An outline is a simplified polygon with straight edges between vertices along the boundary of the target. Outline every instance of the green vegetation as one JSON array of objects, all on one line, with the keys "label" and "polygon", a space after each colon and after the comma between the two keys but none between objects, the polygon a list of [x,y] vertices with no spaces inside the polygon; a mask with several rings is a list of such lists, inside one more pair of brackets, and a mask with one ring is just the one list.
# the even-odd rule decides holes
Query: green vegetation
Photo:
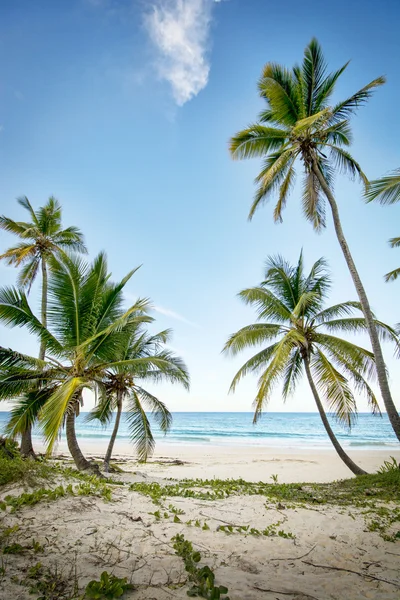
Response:
[{"label": "green vegetation", "polygon": [[[398,533],[388,533],[389,528],[400,519],[400,469],[392,468],[386,469],[376,474],[364,475],[351,479],[324,484],[306,483],[285,484],[257,482],[248,482],[242,479],[234,480],[221,480],[217,479],[205,480],[198,479],[181,481],[177,483],[162,485],[158,483],[135,483],[130,485],[131,490],[150,497],[156,505],[162,506],[167,498],[177,497],[211,501],[221,500],[233,496],[261,496],[266,498],[271,508],[284,502],[287,508],[308,508],[328,505],[345,508],[352,507],[359,509],[364,516],[369,530],[378,531],[383,539],[394,541],[400,537]],[[279,528],[282,522],[277,522],[261,530],[249,525],[220,525],[217,530],[229,534],[236,533],[246,535],[277,536],[290,539],[295,538],[292,533]],[[209,529],[208,523],[197,519],[185,522],[186,526],[193,526],[204,529]],[[161,509],[152,514],[159,520],[172,518],[169,513]],[[381,505],[388,503],[399,506],[391,509]]]},{"label": "green vegetation", "polygon": [[333,191],[334,177],[337,172],[359,178],[364,187],[368,187],[368,180],[361,167],[348,151],[352,140],[350,119],[357,109],[368,101],[377,87],[385,83],[385,77],[378,77],[343,101],[332,102],[336,85],[349,63],[332,73],[327,73],[327,67],[321,47],[316,39],[312,39],[305,49],[302,64],[289,69],[275,62],[266,63],[258,84],[259,93],[265,104],[257,123],[237,133],[231,140],[231,155],[237,159],[259,157],[263,158],[263,167],[256,179],[258,187],[249,215],[250,220],[257,209],[276,193],[278,200],[274,210],[274,218],[276,222],[282,221],[282,213],[294,184],[297,164],[301,167],[304,177],[302,204],[304,214],[317,232],[325,227],[325,205],[327,200],[330,207],[337,237],[360,301],[375,358],[380,390],[391,423],[396,436],[400,441],[400,417],[392,398],[378,332],[368,298],[343,231],[337,202]]},{"label": "green vegetation", "polygon": [[24,460],[21,456],[18,446],[14,441],[8,438],[0,438],[0,486],[10,483],[21,481],[29,485],[33,484],[39,480],[52,478],[55,474],[50,466],[40,461]]},{"label": "green vegetation", "polygon": [[104,384],[100,389],[100,401],[88,416],[88,421],[97,420],[104,425],[111,421],[114,411],[116,411],[115,423],[104,461],[105,472],[108,472],[114,444],[117,437],[124,401],[127,409],[125,413],[132,441],[135,446],[139,460],[144,461],[152,454],[155,444],[146,410],[151,411],[161,431],[166,434],[172,425],[172,415],[162,401],[138,384],[138,381],[168,381],[182,384],[188,389],[189,379],[185,364],[164,347],[171,337],[169,329],[150,336],[141,323],[133,322],[124,328],[120,335],[121,340],[114,354],[115,364],[108,369]]},{"label": "green vegetation", "polygon": [[25,506],[32,506],[44,500],[49,501],[55,501],[68,495],[77,496],[98,496],[102,498],[106,501],[111,501],[112,497],[112,492],[111,488],[101,481],[97,481],[81,483],[74,487],[71,483],[66,486],[60,485],[52,489],[41,488],[29,493],[23,493],[17,496],[7,495],[0,503],[0,509],[5,510],[9,507],[13,513]]},{"label": "green vegetation", "polygon": [[156,482],[149,483],[143,482],[131,484],[129,489],[150,497],[155,504],[159,504],[166,498],[174,497],[191,498],[214,501],[234,496],[248,496],[257,495],[264,496],[272,501],[284,501],[313,504],[330,504],[340,506],[352,505],[361,506],[372,496],[375,501],[400,503],[400,470],[393,469],[382,473],[364,475],[359,477],[325,484],[309,483],[273,484],[261,482],[249,482],[242,479],[228,479],[224,480],[216,479],[205,480],[199,479],[184,479],[177,483],[162,485]]},{"label": "green vegetation", "polygon": [[[41,312],[41,323],[43,327],[47,327],[47,307],[48,263],[53,256],[63,256],[65,251],[82,252],[87,252],[81,232],[75,227],[62,228],[62,212],[61,205],[54,197],[50,197],[47,203],[35,213],[27,197],[18,198],[18,202],[29,214],[30,222],[17,222],[4,216],[0,216],[0,228],[19,237],[22,243],[9,249],[0,256],[0,260],[4,260],[9,264],[18,268],[22,267],[18,277],[18,283],[21,288],[27,288],[28,293],[40,269],[42,277]],[[35,412],[27,411],[22,415],[17,412],[11,418],[10,427],[14,434],[22,434],[21,451],[24,456],[34,456],[31,435],[31,430],[35,417]],[[42,336],[40,344],[39,359],[44,361],[46,348],[46,341]]]},{"label": "green vegetation", "polygon": [[200,568],[196,565],[201,561],[201,556],[200,552],[194,550],[191,542],[185,539],[183,535],[177,535],[172,538],[175,553],[183,559],[186,571],[193,586],[188,590],[187,595],[191,597],[199,597],[206,598],[210,600],[229,600],[229,596],[226,596],[228,589],[224,586],[215,586],[215,575],[209,566],[204,566]]},{"label": "green vegetation", "polygon": [[[400,201],[400,168],[389,174],[389,175],[370,182],[367,188],[365,196],[368,202],[376,200],[380,202],[383,205],[390,205]],[[396,280],[400,275],[400,268],[397,268],[385,275],[385,281],[387,282]],[[396,248],[400,246],[400,237],[396,237],[389,240],[389,244],[392,248]]]},{"label": "green vegetation", "polygon": [[56,566],[54,568],[46,567],[39,562],[28,569],[27,575],[17,583],[28,588],[29,593],[36,596],[37,600],[78,600],[79,596],[78,582],[76,576],[73,577],[64,575]]},{"label": "green vegetation", "polygon": [[[375,373],[374,355],[369,351],[340,337],[334,336],[335,332],[356,333],[368,330],[366,320],[358,315],[353,315],[354,311],[361,311],[361,303],[349,301],[328,307],[324,304],[332,283],[325,262],[322,258],[313,265],[308,276],[304,272],[302,252],[296,266],[291,265],[281,257],[269,258],[266,265],[265,279],[259,286],[243,290],[238,294],[242,300],[256,309],[258,322],[242,328],[228,339],[224,351],[234,356],[245,349],[262,346],[261,350],[253,356],[239,369],[232,382],[230,391],[234,392],[241,379],[249,373],[259,373],[257,396],[254,401],[255,410],[254,423],[258,420],[278,382],[283,381],[282,400],[295,392],[304,370],[325,429],[338,455],[355,475],[366,474],[345,452],[330,426],[322,401],[344,426],[351,427],[357,412],[356,400],[350,384],[360,393],[365,395],[373,413],[380,413],[378,402],[367,380]],[[389,326],[375,319],[375,326],[381,337],[394,341],[397,347],[399,343],[396,332]]]},{"label": "green vegetation", "polygon": [[96,600],[111,600],[122,597],[126,590],[134,589],[134,586],[128,583],[126,578],[119,578],[104,571],[103,570],[99,581],[94,580],[88,583],[85,590],[85,598]]},{"label": "green vegetation", "polygon": [[[87,388],[97,391],[101,399],[100,410],[107,414],[106,408],[113,399],[109,385],[115,371],[132,378],[132,373],[156,381],[167,379],[189,384],[185,364],[171,353],[164,350],[154,351],[154,344],[160,344],[165,335],[161,334],[152,341],[153,351],[145,350],[140,357],[130,354],[133,334],[143,336],[142,327],[154,320],[147,313],[150,307],[148,300],[139,299],[126,310],[122,309],[124,287],[133,275],[135,269],[117,284],[111,284],[105,254],[100,254],[90,266],[77,257],[63,256],[63,261],[51,258],[52,276],[49,283],[48,327],[44,327],[31,310],[25,293],[21,289],[7,288],[0,290],[0,320],[7,325],[26,327],[46,341],[46,360],[40,360],[18,353],[10,349],[0,348],[0,399],[20,396],[13,417],[23,418],[27,414],[39,417],[50,453],[65,421],[68,446],[78,468],[84,470],[96,470],[95,466],[86,460],[79,447],[75,431],[75,417],[79,412],[82,401],[82,391]],[[150,426],[141,402],[151,406],[161,422],[168,425],[169,421],[165,406],[131,380],[132,405],[130,410],[131,422],[131,435],[144,459],[154,446],[151,436]],[[122,347],[129,353],[123,356]]]},{"label": "green vegetation", "polygon": [[268,526],[262,530],[252,527],[248,525],[244,526],[236,525],[223,525],[218,527],[218,531],[224,532],[229,535],[230,534],[237,533],[245,535],[251,535],[257,537],[263,536],[268,537],[281,537],[287,539],[295,539],[296,536],[290,532],[286,532],[282,529],[276,529],[285,521],[281,520]]}]

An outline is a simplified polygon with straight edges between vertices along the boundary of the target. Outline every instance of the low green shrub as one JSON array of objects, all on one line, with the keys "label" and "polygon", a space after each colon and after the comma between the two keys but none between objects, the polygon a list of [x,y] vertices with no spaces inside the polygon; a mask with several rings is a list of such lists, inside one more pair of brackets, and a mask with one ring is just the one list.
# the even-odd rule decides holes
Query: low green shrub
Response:
[{"label": "low green shrub", "polygon": [[112,600],[116,598],[120,598],[124,594],[126,590],[134,589],[133,585],[128,583],[126,578],[119,578],[103,570],[99,581],[93,580],[87,584],[84,597],[93,600]]},{"label": "low green shrub", "polygon": [[186,571],[193,586],[187,591],[187,595],[191,597],[201,597],[210,600],[230,600],[227,595],[229,589],[224,586],[215,586],[215,576],[210,567],[206,565],[200,568],[196,566],[201,561],[201,556],[200,552],[194,550],[191,542],[185,539],[183,535],[178,534],[171,539],[176,554],[183,559]]}]

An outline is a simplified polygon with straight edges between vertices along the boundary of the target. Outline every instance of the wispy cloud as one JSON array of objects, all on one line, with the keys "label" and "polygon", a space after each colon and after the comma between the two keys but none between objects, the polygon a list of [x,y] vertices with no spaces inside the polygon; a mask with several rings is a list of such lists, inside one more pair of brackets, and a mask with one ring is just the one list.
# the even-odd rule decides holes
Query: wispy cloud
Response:
[{"label": "wispy cloud", "polygon": [[222,0],[155,0],[151,11],[146,13],[145,20],[146,27],[157,52],[156,67],[160,77],[170,83],[176,103],[181,106],[195,96],[207,85],[210,71],[209,50],[209,37],[213,5]]},{"label": "wispy cloud", "polygon": [[169,309],[163,307],[159,305],[152,306],[155,311],[163,315],[182,322],[199,329],[199,325],[187,319],[183,316],[176,312]]}]

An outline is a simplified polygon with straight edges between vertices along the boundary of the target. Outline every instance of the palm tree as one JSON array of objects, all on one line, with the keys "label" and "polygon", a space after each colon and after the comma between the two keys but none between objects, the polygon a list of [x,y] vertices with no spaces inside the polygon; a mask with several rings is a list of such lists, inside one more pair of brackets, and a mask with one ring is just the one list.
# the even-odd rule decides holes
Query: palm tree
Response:
[{"label": "palm tree", "polygon": [[[377,200],[384,205],[396,203],[400,201],[400,169],[397,169],[388,175],[379,179],[371,181],[368,186],[365,195],[367,202]],[[385,281],[387,282],[396,280],[400,275],[400,268],[397,268],[385,275]],[[396,237],[389,240],[389,244],[392,248],[400,246],[400,237]]]},{"label": "palm tree", "polygon": [[[138,454],[139,460],[146,461],[153,451],[155,443],[145,408],[151,411],[161,430],[166,434],[172,423],[172,416],[163,402],[138,384],[147,380],[158,382],[164,380],[180,383],[189,388],[189,377],[184,363],[165,348],[164,344],[168,342],[171,333],[168,329],[151,336],[141,324],[133,323],[122,332],[123,340],[119,348],[119,354],[114,357],[123,363],[107,371],[100,393],[100,401],[86,419],[90,421],[98,419],[104,425],[110,422],[115,409],[116,416],[113,430],[104,460],[104,469],[108,472],[113,449],[118,432],[124,400],[127,401],[127,418],[131,439],[135,446]],[[163,361],[163,370],[154,370],[152,363],[147,362],[149,358]]]},{"label": "palm tree", "polygon": [[[27,410],[32,408],[23,395],[29,393],[35,383],[42,396],[36,403],[39,418],[47,444],[47,452],[51,453],[61,427],[65,421],[68,447],[79,469],[89,469],[93,466],[85,459],[78,445],[75,430],[75,418],[81,407],[83,389],[104,388],[104,382],[109,371],[138,363],[137,358],[120,360],[120,345],[123,339],[121,332],[132,324],[149,322],[153,319],[147,313],[150,306],[148,300],[139,299],[126,310],[122,310],[123,290],[136,268],[118,283],[110,283],[105,255],[101,253],[90,266],[79,258],[64,256],[62,262],[52,258],[52,277],[49,283],[48,327],[44,327],[31,310],[25,292],[14,288],[0,289],[0,320],[8,326],[23,326],[46,342],[46,360],[36,359],[8,349],[0,349],[0,400],[20,397]],[[149,371],[161,374],[172,369],[171,363],[161,358],[149,356],[140,359],[143,366],[147,362]],[[18,433],[18,418],[14,414],[14,432]],[[19,408],[20,421],[27,417]]]},{"label": "palm tree", "polygon": [[[16,221],[4,216],[0,216],[0,228],[17,236],[22,240],[18,245],[10,248],[4,253],[0,255],[0,260],[5,260],[7,264],[22,268],[18,277],[18,284],[29,291],[40,270],[42,275],[41,311],[41,322],[43,326],[47,326],[48,261],[51,256],[59,255],[68,250],[84,253],[87,253],[82,234],[77,227],[62,228],[62,212],[61,205],[54,197],[50,197],[46,204],[35,213],[27,197],[25,196],[17,200],[20,205],[29,212],[31,222]],[[31,434],[31,425],[21,433],[21,453],[25,456],[34,456]],[[44,360],[46,348],[43,338],[40,345],[39,358]]]},{"label": "palm tree", "polygon": [[[362,310],[359,302],[345,302],[325,308],[324,304],[331,284],[323,258],[314,264],[308,276],[304,274],[302,253],[295,268],[280,257],[268,259],[265,280],[260,286],[242,290],[238,295],[245,303],[255,307],[258,315],[258,322],[244,327],[229,337],[223,351],[235,355],[244,349],[272,342],[252,357],[239,369],[232,382],[230,390],[234,392],[240,380],[250,372],[259,373],[258,390],[254,403],[255,408],[254,423],[258,419],[278,381],[283,380],[283,400],[295,391],[304,369],[323,424],[332,443],[339,456],[354,474],[359,475],[365,473],[344,451],[333,432],[323,406],[323,402],[342,424],[351,427],[357,412],[356,402],[350,382],[358,392],[364,392],[373,413],[381,413],[374,393],[367,381],[375,372],[374,356],[371,352],[334,334],[336,332],[364,332],[367,327],[365,318],[353,315],[354,310]],[[398,341],[394,329],[376,320],[375,326],[383,338]]]},{"label": "palm tree", "polygon": [[331,105],[331,100],[337,81],[346,68],[348,63],[335,72],[327,74],[325,61],[319,43],[314,38],[306,48],[302,65],[296,65],[290,70],[276,63],[266,63],[258,84],[260,95],[266,102],[266,108],[260,113],[258,122],[239,132],[231,139],[230,150],[234,159],[261,157],[265,159],[261,171],[255,180],[258,186],[249,215],[250,220],[257,209],[276,191],[278,198],[274,211],[275,222],[282,221],[282,213],[296,178],[296,164],[303,163],[304,177],[302,202],[304,214],[318,232],[325,226],[325,200],[329,203],[338,240],[355,286],[366,322],[375,358],[379,385],[388,416],[396,435],[400,441],[400,416],[392,399],[384,360],[370,305],[343,231],[337,203],[333,193],[333,180],[336,172],[345,172],[353,177],[358,176],[363,184],[367,185],[368,181],[360,166],[346,149],[351,143],[350,118],[357,108],[368,100],[376,88],[385,82],[384,76],[375,79],[345,100]]}]

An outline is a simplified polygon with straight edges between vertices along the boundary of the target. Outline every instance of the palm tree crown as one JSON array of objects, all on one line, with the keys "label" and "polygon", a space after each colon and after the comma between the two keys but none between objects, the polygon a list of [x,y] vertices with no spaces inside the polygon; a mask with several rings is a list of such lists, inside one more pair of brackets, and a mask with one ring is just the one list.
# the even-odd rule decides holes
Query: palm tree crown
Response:
[{"label": "palm tree crown", "polygon": [[332,73],[327,73],[325,61],[319,43],[314,38],[305,49],[303,63],[288,69],[276,63],[266,63],[258,85],[260,96],[266,101],[266,108],[260,113],[258,122],[239,132],[231,140],[230,148],[233,158],[240,159],[256,157],[265,157],[263,167],[256,179],[258,187],[249,215],[250,220],[259,206],[267,200],[272,193],[278,192],[278,200],[274,212],[275,221],[282,221],[282,213],[296,178],[295,166],[298,159],[303,163],[305,174],[303,189],[303,208],[306,218],[313,223],[314,228],[318,230],[325,226],[325,200],[316,169],[321,173],[327,185],[331,188],[335,171],[346,172],[353,176],[357,174],[366,185],[367,180],[360,166],[346,149],[351,144],[351,132],[349,118],[354,111],[370,97],[374,89],[386,81],[383,77],[377,78],[348,98],[335,104],[331,102],[337,81],[349,63]]},{"label": "palm tree crown", "polygon": [[[125,414],[128,424],[131,439],[135,446],[139,459],[145,461],[153,451],[155,443],[148,417],[145,409],[150,410],[162,432],[167,433],[172,423],[172,416],[163,402],[143,387],[145,382],[160,382],[165,380],[170,382],[183,384],[187,389],[189,385],[189,377],[183,362],[165,347],[171,336],[170,329],[151,335],[141,323],[134,322],[128,326],[121,332],[122,340],[115,358],[120,362],[115,366],[111,366],[106,372],[100,391],[99,403],[88,416],[88,421],[97,419],[104,425],[111,421],[113,410],[117,411],[117,421],[105,460],[106,465],[110,461],[113,445],[118,431],[119,421],[123,401],[127,403]],[[162,363],[163,369],[154,369],[154,363],[148,360]]]},{"label": "palm tree crown", "polygon": [[[124,279],[117,283],[110,283],[105,254],[100,254],[90,266],[79,258],[64,256],[62,262],[52,258],[52,276],[49,287],[49,327],[44,327],[33,313],[23,291],[12,288],[0,289],[0,319],[4,324],[14,326],[24,326],[45,340],[48,355],[44,361],[4,349],[0,353],[0,399],[18,397],[31,391],[33,382],[40,384],[42,405],[38,405],[39,415],[50,452],[67,413],[78,410],[83,388],[104,388],[109,372],[135,365],[144,370],[153,371],[155,378],[166,371],[172,371],[172,361],[166,361],[165,357],[122,358],[120,347],[124,342],[123,328],[140,323],[148,323],[153,320],[147,313],[150,307],[148,300],[139,298],[128,310],[123,309],[123,289],[136,269],[130,272]],[[175,370],[185,369],[184,365],[176,360]],[[25,401],[25,411],[32,411],[32,405]],[[19,415],[21,419],[25,418],[23,405]],[[18,427],[16,423],[13,431],[18,432]]]},{"label": "palm tree crown", "polygon": [[31,222],[15,221],[4,216],[0,216],[0,228],[16,235],[22,240],[20,244],[9,249],[4,253],[0,255],[0,260],[4,260],[10,265],[23,267],[18,276],[18,282],[20,286],[30,288],[36,277],[42,260],[47,261],[49,257],[62,251],[74,251],[86,254],[87,251],[82,234],[78,228],[73,226],[62,230],[62,212],[61,205],[54,197],[50,197],[47,203],[35,213],[27,197],[18,198],[18,203],[27,210],[31,218]]},{"label": "palm tree crown", "polygon": [[[342,423],[351,426],[356,410],[356,402],[352,388],[365,394],[373,412],[379,412],[378,404],[374,393],[367,381],[376,371],[372,352],[333,334],[337,332],[365,332],[366,324],[363,316],[353,316],[354,311],[361,310],[359,302],[349,301],[325,308],[324,304],[330,287],[330,280],[323,258],[314,264],[308,276],[304,275],[302,254],[295,268],[280,257],[268,259],[265,281],[259,286],[240,291],[239,296],[245,303],[255,307],[258,315],[258,322],[240,329],[228,339],[224,351],[234,355],[246,348],[250,348],[272,342],[248,360],[235,375],[231,385],[232,392],[247,373],[259,373],[258,390],[254,403],[255,409],[254,421],[258,419],[274,388],[279,381],[283,381],[283,399],[287,398],[295,389],[303,372],[303,365],[309,365],[317,387],[330,411],[334,412]],[[381,322],[375,321],[381,337],[397,340],[395,331]]]}]

